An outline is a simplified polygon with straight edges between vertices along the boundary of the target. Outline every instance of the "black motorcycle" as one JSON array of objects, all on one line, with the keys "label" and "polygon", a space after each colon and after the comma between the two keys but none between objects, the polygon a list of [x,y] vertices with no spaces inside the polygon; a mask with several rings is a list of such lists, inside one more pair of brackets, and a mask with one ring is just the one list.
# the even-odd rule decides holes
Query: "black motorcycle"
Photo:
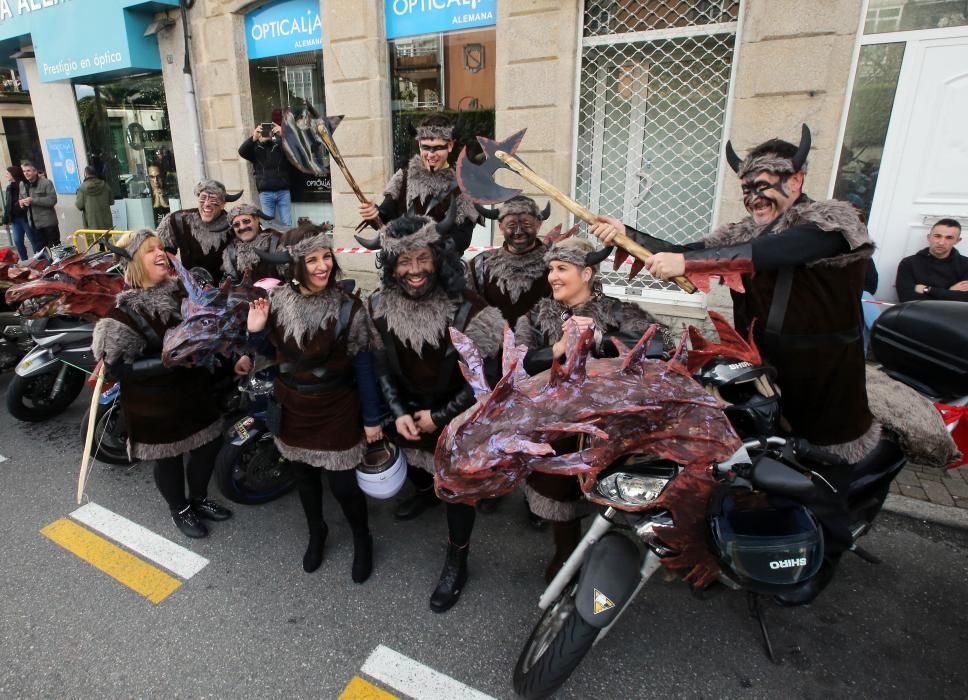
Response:
[{"label": "black motorcycle", "polygon": [[[779,398],[773,395],[761,368],[726,360],[720,367],[721,386],[713,388],[728,402],[725,411],[741,436],[756,435],[726,462],[699,470],[645,455],[626,456],[601,473],[588,498],[605,507],[538,601],[543,612],[520,655],[512,676],[516,693],[527,698],[545,698],[559,689],[593,645],[601,641],[650,578],[664,566],[682,574],[682,558],[693,557],[711,577],[701,588],[723,587],[748,593],[751,612],[758,621],[767,653],[774,658],[760,597],[775,597],[783,604],[801,604],[812,600],[832,574],[833,565],[825,559],[825,544],[819,516],[826,505],[844,495],[822,475],[829,466],[850,470],[850,477],[838,487],[846,490],[852,552],[871,561],[877,560],[855,544],[870,528],[887,495],[889,486],[906,462],[896,443],[886,439],[859,464],[849,465],[803,441],[778,437],[763,428],[776,426]],[[691,498],[700,482],[708,487],[708,497]]]},{"label": "black motorcycle", "polygon": [[239,382],[238,394],[239,404],[231,419],[231,426],[224,435],[223,445],[216,459],[214,475],[220,491],[228,499],[241,504],[260,504],[276,499],[289,492],[294,487],[294,477],[289,462],[282,458],[266,423],[266,411],[269,397],[272,391],[272,378],[265,372],[255,372]]}]

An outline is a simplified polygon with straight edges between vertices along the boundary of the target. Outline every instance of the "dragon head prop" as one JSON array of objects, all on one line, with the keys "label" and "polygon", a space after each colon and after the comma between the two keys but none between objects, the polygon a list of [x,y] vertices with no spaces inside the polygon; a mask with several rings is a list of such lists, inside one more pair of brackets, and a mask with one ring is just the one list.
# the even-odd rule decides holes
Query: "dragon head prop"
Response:
[{"label": "dragon head prop", "polygon": [[187,367],[203,366],[214,372],[217,354],[230,359],[242,350],[246,342],[246,322],[250,300],[266,296],[265,290],[253,286],[246,275],[241,284],[234,286],[228,278],[218,287],[207,285],[200,285],[178,259],[170,256],[175,269],[187,293],[181,304],[181,322],[166,332],[163,342],[162,357],[163,364],[170,367],[180,366]]},{"label": "dragon head prop", "polygon": [[17,306],[20,314],[26,318],[38,318],[57,315],[77,316],[92,321],[104,317],[115,305],[117,296],[124,287],[124,279],[120,274],[107,271],[115,264],[109,254],[99,253],[92,255],[77,254],[43,268],[26,268],[36,275],[33,279],[12,286],[6,291],[5,300],[12,306]]}]

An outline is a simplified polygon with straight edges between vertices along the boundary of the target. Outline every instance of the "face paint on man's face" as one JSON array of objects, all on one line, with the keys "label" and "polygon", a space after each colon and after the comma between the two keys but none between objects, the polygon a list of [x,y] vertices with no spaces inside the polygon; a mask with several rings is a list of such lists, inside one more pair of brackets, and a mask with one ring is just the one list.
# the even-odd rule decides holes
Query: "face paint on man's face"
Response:
[{"label": "face paint on man's face", "polygon": [[772,222],[791,205],[794,199],[785,186],[789,176],[781,176],[765,171],[761,171],[744,179],[741,186],[744,206],[751,215],[757,225],[764,225]]}]

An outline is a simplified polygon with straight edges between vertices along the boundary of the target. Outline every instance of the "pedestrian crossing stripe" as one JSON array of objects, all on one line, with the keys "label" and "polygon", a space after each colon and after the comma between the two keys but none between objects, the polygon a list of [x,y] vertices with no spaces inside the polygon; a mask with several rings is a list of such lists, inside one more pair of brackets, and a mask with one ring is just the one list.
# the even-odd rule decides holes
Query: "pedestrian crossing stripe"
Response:
[{"label": "pedestrian crossing stripe", "polygon": [[596,615],[607,610],[614,608],[615,606],[614,602],[597,589],[593,589],[594,613]]}]

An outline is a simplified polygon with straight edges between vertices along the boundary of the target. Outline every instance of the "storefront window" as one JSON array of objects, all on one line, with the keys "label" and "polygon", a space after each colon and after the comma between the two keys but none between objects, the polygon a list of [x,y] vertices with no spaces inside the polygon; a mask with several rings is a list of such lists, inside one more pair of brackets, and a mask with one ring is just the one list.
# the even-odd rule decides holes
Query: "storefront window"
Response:
[{"label": "storefront window", "polygon": [[179,208],[177,179],[168,114],[162,77],[158,75],[131,77],[95,85],[75,84],[78,113],[84,136],[88,164],[92,166],[124,204],[123,225],[114,217],[119,228],[155,227],[166,213]]},{"label": "storefront window", "polygon": [[453,155],[454,159],[466,143],[471,156],[481,152],[475,138],[479,135],[494,138],[495,74],[495,29],[483,29],[408,37],[390,41],[391,97],[393,140],[393,169],[403,168],[416,152],[416,144],[411,131],[430,112],[439,111],[461,117],[461,125]]},{"label": "storefront window", "polygon": [[859,56],[855,82],[850,103],[839,168],[834,190],[834,197],[851,203],[869,217],[892,109],[905,47],[905,43],[863,45]]},{"label": "storefront window", "polygon": [[932,29],[968,25],[968,4],[963,0],[870,0],[865,21],[864,33],[869,35],[889,32]]}]

